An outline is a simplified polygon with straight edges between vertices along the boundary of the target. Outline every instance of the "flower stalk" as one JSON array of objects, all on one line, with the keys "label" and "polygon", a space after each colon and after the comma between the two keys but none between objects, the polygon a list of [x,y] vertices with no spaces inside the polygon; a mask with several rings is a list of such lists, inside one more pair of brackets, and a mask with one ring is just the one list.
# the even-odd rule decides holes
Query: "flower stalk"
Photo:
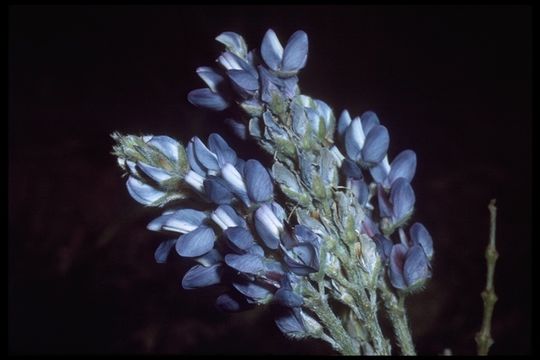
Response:
[{"label": "flower stalk", "polygon": [[494,341],[491,335],[491,326],[494,307],[497,300],[494,287],[494,279],[495,267],[498,256],[495,244],[496,238],[496,214],[497,210],[496,205],[496,200],[492,199],[489,204],[488,207],[490,214],[490,229],[489,242],[486,248],[485,256],[487,264],[487,271],[486,286],[481,295],[483,302],[484,308],[482,325],[480,331],[476,334],[475,338],[477,345],[477,355],[484,356],[488,355],[489,349],[494,342]]}]

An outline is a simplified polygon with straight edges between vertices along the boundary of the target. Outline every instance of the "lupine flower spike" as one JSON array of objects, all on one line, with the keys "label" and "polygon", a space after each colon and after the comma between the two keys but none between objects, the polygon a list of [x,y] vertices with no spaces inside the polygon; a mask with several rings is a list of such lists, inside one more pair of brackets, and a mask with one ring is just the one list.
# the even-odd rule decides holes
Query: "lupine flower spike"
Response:
[{"label": "lupine flower spike", "polygon": [[[217,308],[231,313],[267,304],[274,313],[276,325],[285,335],[295,339],[312,337],[324,340],[342,354],[391,354],[391,347],[379,324],[378,311],[393,311],[403,304],[396,300],[422,288],[431,276],[431,261],[434,255],[432,237],[422,223],[409,224],[415,209],[415,194],[411,184],[418,164],[413,150],[403,150],[390,162],[390,134],[375,113],[367,110],[360,116],[352,116],[344,109],[336,119],[333,109],[323,101],[301,93],[298,75],[307,64],[309,43],[306,32],[297,31],[283,44],[272,29],[266,32],[259,47],[250,50],[242,36],[228,30],[215,38],[226,48],[217,58],[215,67],[201,66],[195,70],[206,86],[192,91],[186,96],[189,102],[199,108],[226,113],[224,120],[241,139],[251,138],[274,157],[273,163],[263,163],[256,159],[242,159],[221,135],[214,133],[205,141],[195,136],[185,144],[166,136],[141,136],[113,134],[118,162],[127,175],[126,189],[136,201],[146,206],[165,208],[160,216],[148,223],[148,230],[164,233],[154,255],[158,264],[185,257],[194,264],[182,277],[181,286],[187,290],[217,285],[222,290],[216,301]],[[406,325],[405,310],[390,315],[403,354],[415,352]],[[195,209],[183,205],[184,198],[199,202]],[[335,302],[341,303],[348,311],[337,313]],[[386,306],[378,308],[379,294]]]}]

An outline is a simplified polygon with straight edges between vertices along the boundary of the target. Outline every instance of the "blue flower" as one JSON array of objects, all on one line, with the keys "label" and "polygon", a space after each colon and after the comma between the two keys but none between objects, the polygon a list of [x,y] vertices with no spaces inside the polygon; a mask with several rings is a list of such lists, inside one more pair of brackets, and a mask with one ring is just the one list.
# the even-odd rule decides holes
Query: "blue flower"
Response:
[{"label": "blue flower", "polygon": [[391,252],[390,257],[389,276],[392,284],[395,288],[403,290],[414,290],[423,285],[427,279],[431,277],[429,261],[424,251],[420,245],[414,245],[410,247],[400,243],[393,246]]},{"label": "blue flower", "polygon": [[308,38],[306,33],[302,31],[296,31],[289,39],[284,49],[276,35],[272,29],[269,29],[264,36],[261,46],[261,56],[268,67],[282,76],[287,76],[294,75],[305,66],[307,60],[308,50]]},{"label": "blue flower", "polygon": [[394,158],[391,164],[388,163],[388,159],[386,156],[381,163],[371,168],[370,169],[371,174],[375,181],[387,189],[391,188],[392,184],[399,178],[403,178],[410,183],[414,176],[416,169],[416,165],[417,161],[415,152],[411,150],[404,150]]},{"label": "blue flower", "polygon": [[389,219],[393,225],[397,225],[401,224],[409,218],[414,210],[415,198],[414,192],[409,182],[404,178],[399,177],[392,185],[389,198],[381,185],[378,186],[378,200],[380,215]]},{"label": "blue flower", "polygon": [[[389,135],[387,129],[383,126],[378,124],[378,120],[374,114],[375,113],[364,113],[362,118],[357,117],[351,121],[344,133],[345,149],[349,158],[354,161],[365,167],[372,167],[381,162],[386,155],[389,144]],[[347,116],[340,117],[340,126],[337,128],[343,128],[343,123],[347,121],[341,120]]]}]

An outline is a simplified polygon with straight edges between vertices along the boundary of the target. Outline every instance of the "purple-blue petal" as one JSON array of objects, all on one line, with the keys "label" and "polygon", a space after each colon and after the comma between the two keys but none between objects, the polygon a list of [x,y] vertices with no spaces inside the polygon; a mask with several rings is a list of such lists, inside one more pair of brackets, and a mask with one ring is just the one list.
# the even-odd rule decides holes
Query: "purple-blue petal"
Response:
[{"label": "purple-blue petal", "polygon": [[203,88],[192,90],[188,95],[188,101],[192,104],[196,106],[216,111],[220,111],[224,110],[229,107],[228,101],[223,98],[220,94],[212,92],[209,88]]},{"label": "purple-blue petal", "polygon": [[399,178],[392,184],[391,195],[391,200],[393,207],[393,219],[394,223],[399,223],[413,211],[415,202],[415,195],[413,190],[409,182],[403,178]]},{"label": "purple-blue petal", "polygon": [[194,289],[219,284],[221,281],[222,272],[223,268],[223,264],[218,263],[213,265],[209,267],[205,267],[200,265],[196,265],[189,270],[184,276],[181,284],[184,289]]},{"label": "purple-blue petal", "polygon": [[182,235],[178,240],[176,244],[176,250],[179,255],[186,257],[195,257],[200,256],[210,251],[213,247],[216,237],[214,231],[210,227],[202,226],[189,233]]},{"label": "purple-blue petal", "polygon": [[282,333],[289,336],[304,336],[305,332],[306,332],[300,312],[299,308],[292,309],[288,308],[283,308],[283,310],[276,316],[275,321],[276,324]]},{"label": "purple-blue petal", "polygon": [[192,139],[193,144],[193,148],[195,156],[199,162],[201,164],[208,169],[215,170],[220,170],[220,166],[218,162],[217,155],[208,149],[204,144],[197,136]]},{"label": "purple-blue petal", "polygon": [[302,297],[291,290],[284,288],[279,288],[274,295],[274,300],[281,305],[287,307],[292,308],[302,306],[304,302]]},{"label": "purple-blue petal", "polygon": [[227,312],[236,312],[244,310],[249,307],[251,307],[245,300],[241,295],[235,292],[234,294],[226,293],[219,296],[216,300],[216,306],[219,310]]},{"label": "purple-blue petal", "polygon": [[244,170],[248,195],[253,202],[264,202],[273,198],[273,184],[269,174],[265,167],[257,160],[250,159],[246,162]]},{"label": "purple-blue petal", "polygon": [[355,118],[345,132],[345,148],[347,155],[351,160],[356,161],[360,160],[362,153],[362,149],[364,145],[365,138],[361,126],[361,122],[359,118]]},{"label": "purple-blue petal", "polygon": [[308,52],[308,38],[307,34],[303,31],[296,31],[290,38],[283,52],[282,66],[282,70],[288,72],[297,72],[305,66],[307,60]]},{"label": "purple-blue petal", "polygon": [[155,261],[158,263],[166,263],[168,257],[177,240],[178,239],[174,239],[170,240],[167,240],[160,243],[160,244],[155,251],[154,254]]},{"label": "purple-blue petal", "polygon": [[208,147],[213,153],[217,155],[219,165],[223,167],[226,163],[235,164],[237,160],[237,156],[236,153],[219,134],[215,133],[211,133],[208,139]]},{"label": "purple-blue petal", "polygon": [[377,250],[383,262],[386,263],[390,257],[393,245],[392,241],[386,237],[381,234],[374,234],[373,239],[376,245]]},{"label": "purple-blue petal", "polygon": [[355,162],[347,158],[346,157],[343,161],[341,168],[346,177],[350,177],[356,179],[363,179],[364,177],[360,168]]},{"label": "purple-blue petal", "polygon": [[409,182],[411,182],[414,176],[416,169],[417,161],[415,152],[411,150],[403,150],[399,155],[395,157],[391,164],[391,169],[388,177],[391,184],[400,177],[405,178]]},{"label": "purple-blue petal", "polygon": [[361,115],[361,119],[364,132],[364,134],[368,134],[375,126],[380,125],[380,122],[377,115],[372,111],[366,111]]},{"label": "purple-blue petal", "polygon": [[362,160],[370,166],[374,166],[382,161],[386,154],[388,150],[389,144],[389,135],[387,129],[383,126],[377,125],[367,133],[364,145],[362,149]]},{"label": "purple-blue petal", "polygon": [[257,255],[251,254],[245,254],[241,255],[237,254],[226,254],[225,257],[225,263],[230,267],[240,272],[255,275],[260,275],[264,272],[265,268],[264,262],[262,257]]},{"label": "purple-blue petal", "polygon": [[424,251],[420,245],[414,245],[408,250],[404,266],[403,272],[405,281],[408,286],[413,287],[429,278],[431,274],[429,267],[429,261]]},{"label": "purple-blue petal", "polygon": [[395,244],[392,248],[390,255],[389,268],[389,277],[392,284],[395,288],[400,289],[405,289],[407,286],[403,273],[403,271],[407,249],[403,244]]},{"label": "purple-blue petal", "polygon": [[231,128],[233,133],[241,139],[246,140],[248,135],[248,131],[247,126],[243,123],[230,118],[226,118],[228,119],[225,119],[225,123]]},{"label": "purple-blue petal", "polygon": [[247,251],[251,246],[255,245],[255,241],[251,233],[243,227],[237,226],[235,227],[231,227],[225,230],[224,233],[228,240],[233,250],[243,252]]},{"label": "purple-blue petal", "polygon": [[261,300],[271,295],[272,293],[268,287],[262,284],[244,279],[243,280],[235,281],[232,284],[235,289],[245,296],[251,299],[256,300]]},{"label": "purple-blue petal", "polygon": [[234,195],[231,190],[227,182],[221,178],[214,176],[210,176],[204,180],[204,189],[206,194],[211,201],[216,204],[220,205],[227,204],[231,204],[234,198]]},{"label": "purple-blue petal", "polygon": [[248,72],[244,70],[233,70],[228,71],[227,73],[233,84],[237,86],[240,90],[252,95],[259,89],[259,82],[257,78],[256,78]]},{"label": "purple-blue petal", "polygon": [[433,242],[432,238],[430,234],[423,224],[419,223],[414,223],[411,227],[409,231],[412,242],[421,246],[429,260],[433,255]]},{"label": "purple-blue petal", "polygon": [[381,185],[377,185],[377,189],[378,205],[381,218],[382,217],[392,218],[393,211],[392,206],[389,201],[386,193]]},{"label": "purple-blue petal", "polygon": [[345,132],[349,126],[351,124],[352,120],[348,111],[347,110],[343,110],[339,118],[337,127],[337,131],[340,136],[344,136]]}]

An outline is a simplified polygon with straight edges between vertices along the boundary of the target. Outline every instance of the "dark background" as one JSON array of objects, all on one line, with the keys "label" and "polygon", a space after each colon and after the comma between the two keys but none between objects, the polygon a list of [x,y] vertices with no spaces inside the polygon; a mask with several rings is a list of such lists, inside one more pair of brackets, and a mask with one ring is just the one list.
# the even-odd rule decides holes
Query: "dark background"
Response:
[{"label": "dark background", "polygon": [[[497,245],[500,255],[496,273],[496,289],[499,299],[494,312],[492,354],[523,354],[531,352],[531,9],[527,7],[326,7],[168,7],[146,6],[116,7],[14,7],[9,10],[9,276],[8,280],[9,348],[10,353],[286,353],[333,354],[329,347],[316,341],[292,342],[281,335],[264,309],[235,315],[219,314],[213,307],[215,290],[185,291],[178,284],[188,264],[155,265],[152,252],[163,237],[144,228],[161,211],[144,208],[130,198],[111,151],[110,132],[166,134],[183,141],[218,130],[234,143],[234,139],[221,123],[223,116],[194,108],[185,99],[189,90],[204,86],[195,73],[196,66],[212,65],[222,47],[212,39],[224,30],[242,33],[251,48],[258,47],[266,29],[272,27],[283,42],[298,28],[307,32],[310,40],[309,60],[299,79],[302,92],[328,102],[338,115],[344,108],[357,115],[368,109],[375,110],[391,134],[390,158],[406,147],[417,151],[419,166],[413,185],[417,195],[416,219],[427,225],[435,240],[434,277],[425,290],[407,300],[415,341],[420,354],[438,354],[448,347],[456,354],[475,354],[474,335],[481,325],[482,304],[480,294],[485,282],[484,249],[489,237],[488,200],[497,197],[498,211]],[[242,157],[253,157],[253,148],[238,144]]]}]

